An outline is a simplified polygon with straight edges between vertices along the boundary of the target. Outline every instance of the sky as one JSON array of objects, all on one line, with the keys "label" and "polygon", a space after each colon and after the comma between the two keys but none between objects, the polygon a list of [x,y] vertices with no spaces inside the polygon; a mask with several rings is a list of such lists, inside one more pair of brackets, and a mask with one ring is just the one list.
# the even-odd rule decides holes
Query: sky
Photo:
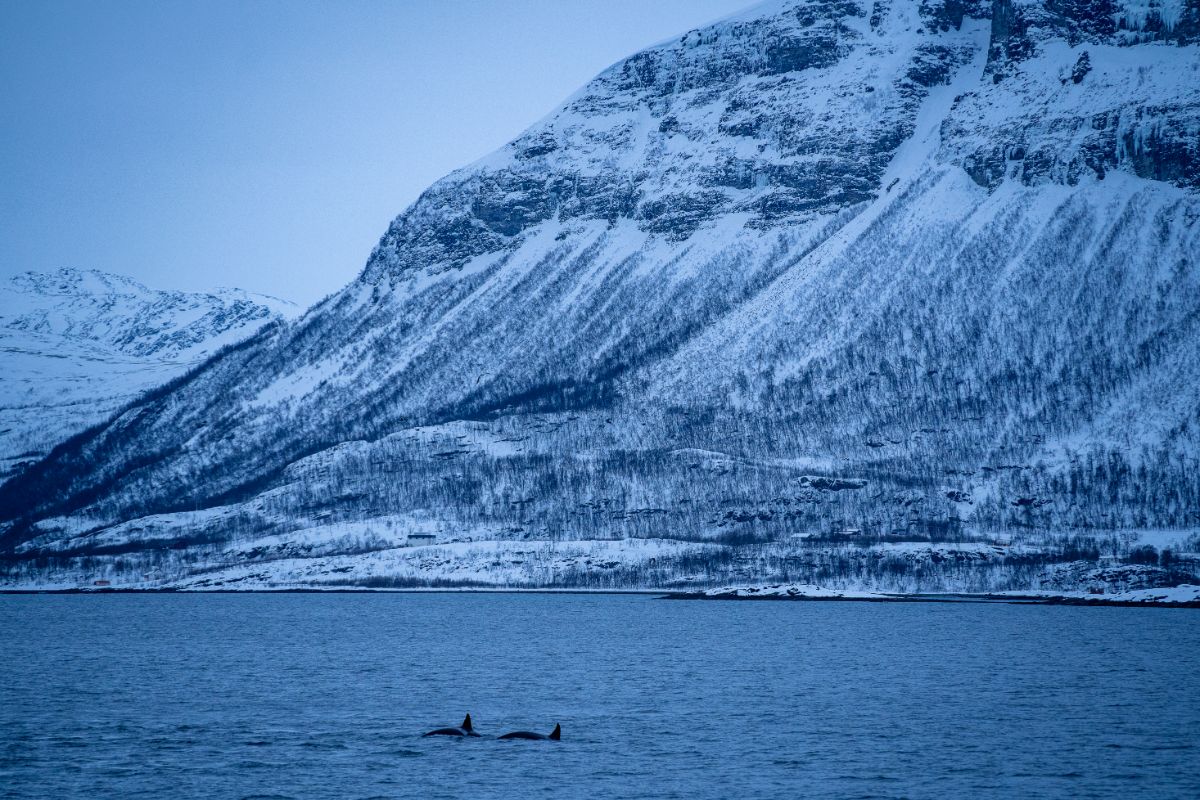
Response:
[{"label": "sky", "polygon": [[388,223],[437,178],[500,147],[546,114],[605,67],[638,50],[752,5],[751,0],[398,0],[387,2],[174,0],[0,0],[0,280],[28,270],[99,269],[131,276],[153,287],[199,291],[230,285],[310,304],[355,278]]}]

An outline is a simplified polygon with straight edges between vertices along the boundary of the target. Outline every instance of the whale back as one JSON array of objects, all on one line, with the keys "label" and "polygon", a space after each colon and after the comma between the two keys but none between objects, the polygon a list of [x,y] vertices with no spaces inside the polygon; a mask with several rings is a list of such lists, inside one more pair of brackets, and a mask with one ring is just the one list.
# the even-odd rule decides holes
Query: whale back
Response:
[{"label": "whale back", "polygon": [[460,737],[464,736],[464,732],[460,729],[456,728],[441,728],[423,734],[424,737],[439,736],[445,736]]}]

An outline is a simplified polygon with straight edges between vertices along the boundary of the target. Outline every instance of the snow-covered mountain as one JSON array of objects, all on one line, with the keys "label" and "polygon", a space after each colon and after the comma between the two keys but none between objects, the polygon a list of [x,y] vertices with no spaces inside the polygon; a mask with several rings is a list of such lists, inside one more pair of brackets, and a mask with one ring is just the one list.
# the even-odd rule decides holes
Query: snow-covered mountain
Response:
[{"label": "snow-covered mountain", "polygon": [[84,429],[99,423],[148,389],[164,383],[269,322],[299,313],[292,303],[228,288],[205,294],[151,290],[129,278],[93,270],[64,269],[53,273],[25,272],[0,285],[0,355],[4,369],[0,379],[0,479],[25,464],[44,457],[55,444]]},{"label": "snow-covered mountain", "polygon": [[[1136,588],[1193,574],[1200,502],[1200,0],[777,0],[636,54],[612,67],[502,150],[439,181],[392,223],[358,279],[293,323],[267,328],[0,487],[10,583],[70,583],[98,570],[115,582],[140,585],[415,584],[442,581],[543,585],[670,585],[765,580],[890,589]],[[1174,553],[1153,566],[1139,542],[1167,545]]]}]

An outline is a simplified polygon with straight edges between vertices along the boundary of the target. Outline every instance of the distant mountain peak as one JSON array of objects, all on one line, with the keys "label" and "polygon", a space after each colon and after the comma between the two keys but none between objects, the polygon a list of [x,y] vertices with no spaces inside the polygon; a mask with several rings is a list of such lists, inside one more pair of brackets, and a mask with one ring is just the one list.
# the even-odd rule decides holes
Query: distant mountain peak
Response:
[{"label": "distant mountain peak", "polygon": [[0,286],[0,329],[61,337],[114,349],[132,356],[166,359],[194,360],[245,333],[249,326],[298,315],[300,309],[293,303],[236,289],[217,289],[210,292],[189,292],[152,289],[130,277],[93,269],[64,268],[51,272],[28,271],[14,276]]},{"label": "distant mountain peak", "polygon": [[0,380],[0,480],[15,467],[45,454],[56,443],[99,421],[146,390],[163,383],[223,348],[246,338],[268,323],[298,315],[295,304],[234,289],[194,292],[154,290],[127,276],[91,269],[66,268],[50,272],[26,271],[0,283],[0,352],[4,368]]}]

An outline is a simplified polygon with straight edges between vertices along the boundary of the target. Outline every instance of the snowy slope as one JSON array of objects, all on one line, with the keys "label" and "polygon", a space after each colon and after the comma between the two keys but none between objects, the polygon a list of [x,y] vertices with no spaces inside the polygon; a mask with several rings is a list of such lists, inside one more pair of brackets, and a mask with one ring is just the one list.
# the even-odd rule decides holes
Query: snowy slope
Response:
[{"label": "snowy slope", "polygon": [[223,347],[237,341],[268,322],[298,312],[292,303],[228,288],[205,295],[152,290],[128,278],[102,272],[64,269],[54,273],[26,272],[0,286],[0,342],[4,371],[0,379],[0,477],[19,465],[44,456],[51,447],[71,435],[99,422],[146,390],[168,381]]},{"label": "snowy slope", "polygon": [[[781,0],[772,2],[638,53],[610,68],[502,150],[439,181],[390,225],[358,279],[293,323],[266,330],[0,489],[3,546],[21,561],[53,553],[70,576],[84,557],[116,557],[137,572],[164,543],[181,551],[154,579],[169,585],[183,574],[250,569],[259,581],[421,579],[411,571],[410,532],[445,543],[672,541],[680,546],[626,569],[612,583],[776,580],[837,588],[1002,590],[1086,580],[1085,562],[1121,590],[1142,588],[1123,569],[1137,530],[1200,529],[1200,317],[1200,161],[1200,3]],[[493,572],[481,556],[462,570],[427,561],[426,579],[561,584],[552,554]],[[1149,584],[1184,580],[1196,563],[1178,556],[1135,578]],[[322,562],[275,568],[306,547]],[[251,543],[280,536],[278,552]]]}]

